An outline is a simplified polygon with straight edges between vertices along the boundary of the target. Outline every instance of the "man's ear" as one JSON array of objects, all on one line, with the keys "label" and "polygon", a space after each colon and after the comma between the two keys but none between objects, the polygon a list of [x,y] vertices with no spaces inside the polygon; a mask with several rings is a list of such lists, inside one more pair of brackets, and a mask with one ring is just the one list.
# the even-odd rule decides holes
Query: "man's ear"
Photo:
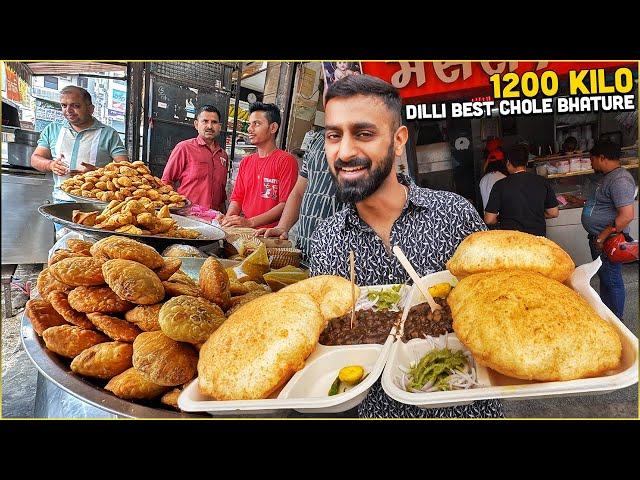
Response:
[{"label": "man's ear", "polygon": [[90,103],[89,110],[90,115],[93,115],[93,113],[95,109],[95,105],[91,104]]},{"label": "man's ear", "polygon": [[278,123],[274,122],[272,122],[269,126],[270,133],[274,134],[278,129],[279,125]]},{"label": "man's ear", "polygon": [[194,127],[197,131],[198,125],[198,120],[196,120],[198,119],[194,120]]},{"label": "man's ear", "polygon": [[401,125],[396,131],[394,135],[394,152],[396,156],[402,155],[404,147],[408,139],[408,131],[407,126]]}]

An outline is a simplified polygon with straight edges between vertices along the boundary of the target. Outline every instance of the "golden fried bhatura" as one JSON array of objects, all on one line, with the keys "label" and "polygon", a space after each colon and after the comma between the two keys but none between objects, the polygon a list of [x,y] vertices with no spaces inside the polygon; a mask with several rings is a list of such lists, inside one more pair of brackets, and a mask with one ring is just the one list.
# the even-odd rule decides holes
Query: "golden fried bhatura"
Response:
[{"label": "golden fried bhatura", "polygon": [[[342,277],[331,275],[321,275],[297,282],[282,289],[277,293],[308,293],[317,302],[326,321],[332,318],[338,317],[346,313],[351,309],[352,305],[351,282]],[[360,291],[359,287],[355,285],[355,298],[358,298]]]},{"label": "golden fried bhatura", "polygon": [[475,274],[462,279],[447,297],[453,317],[453,328],[459,339],[471,352],[478,362],[508,376],[530,380],[557,381],[599,376],[608,370],[616,368],[620,364],[622,347],[617,331],[610,323],[599,317],[593,309],[578,293],[557,281],[537,273],[517,270],[510,270]]},{"label": "golden fried bhatura", "polygon": [[219,400],[264,399],[284,384],[297,371],[304,367],[305,360],[315,348],[325,321],[318,305],[310,295],[301,293],[278,293],[260,297],[244,305],[232,315],[209,337],[200,350],[198,365],[198,384],[200,392]]},{"label": "golden fried bhatura", "polygon": [[522,232],[509,230],[491,230],[472,233],[462,241],[451,258],[446,265],[448,270],[454,275],[459,278],[476,273],[498,270],[518,269],[536,272],[563,283],[573,272],[576,266],[570,256],[558,245],[545,237],[537,236]]}]

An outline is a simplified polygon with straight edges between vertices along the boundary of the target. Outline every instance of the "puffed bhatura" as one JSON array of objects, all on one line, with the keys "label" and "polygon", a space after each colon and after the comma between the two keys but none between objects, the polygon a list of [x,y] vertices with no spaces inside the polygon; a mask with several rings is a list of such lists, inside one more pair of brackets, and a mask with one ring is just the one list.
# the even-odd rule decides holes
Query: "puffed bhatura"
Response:
[{"label": "puffed bhatura", "polygon": [[198,357],[194,349],[188,344],[174,341],[159,330],[158,332],[146,332],[139,334],[133,344],[134,351],[133,358],[133,365],[146,379],[159,385],[168,386],[176,386],[187,382],[195,376]]},{"label": "puffed bhatura", "polygon": [[[352,308],[353,301],[351,291],[351,282],[339,276],[327,275],[320,275],[303,280],[283,288],[277,293],[306,293],[312,296],[314,300],[318,303],[326,323],[330,319],[343,315]],[[359,298],[360,292],[359,287],[355,285],[355,298]]]},{"label": "puffed bhatura", "polygon": [[183,295],[172,298],[163,304],[159,314],[159,322],[163,333],[174,340],[196,344],[205,342],[209,337],[226,319],[224,312],[215,304],[205,299],[196,297]]},{"label": "puffed bhatura", "polygon": [[284,384],[297,371],[304,367],[305,360],[314,350],[325,321],[318,305],[310,295],[302,293],[280,293],[262,296],[244,305],[224,322],[209,338],[201,348],[198,364],[198,384],[200,392],[219,400],[264,399]]},{"label": "puffed bhatura", "polygon": [[221,263],[213,257],[208,257],[201,267],[199,273],[199,286],[204,297],[208,300],[220,306],[223,310],[227,310],[230,305],[230,301],[229,278],[227,273]]},{"label": "puffed bhatura", "polygon": [[29,299],[26,304],[26,314],[32,325],[35,332],[41,337],[45,330],[51,327],[68,324],[65,320],[53,307],[49,302],[39,299]]},{"label": "puffed bhatura", "polygon": [[104,388],[118,397],[128,400],[151,400],[157,398],[168,390],[168,387],[163,386],[153,383],[142,376],[142,374],[132,367],[120,374],[112,378]]},{"label": "puffed bhatura", "polygon": [[112,339],[118,341],[129,342],[133,342],[138,335],[142,332],[137,326],[125,320],[101,313],[90,313],[86,315],[88,318],[96,328],[104,333]]},{"label": "puffed bhatura", "polygon": [[462,241],[451,258],[446,265],[448,270],[459,279],[472,274],[490,271],[516,269],[536,272],[563,283],[573,272],[576,266],[570,256],[558,245],[545,237],[537,236],[522,232],[509,230],[492,230],[472,233]]},{"label": "puffed bhatura", "polygon": [[164,260],[164,264],[159,268],[154,270],[160,279],[160,280],[165,281],[169,279],[172,275],[180,269],[183,260],[176,258],[168,258]]},{"label": "puffed bhatura", "polygon": [[49,294],[50,302],[54,309],[68,322],[79,327],[86,329],[93,329],[93,324],[88,319],[85,313],[77,311],[70,306],[68,299],[68,295],[66,292],[54,291]]},{"label": "puffed bhatura", "polygon": [[77,287],[68,293],[68,301],[71,307],[78,312],[91,313],[95,312],[106,313],[122,313],[131,309],[135,306],[130,302],[120,298],[109,286],[101,286],[99,287]]},{"label": "puffed bhatura", "polygon": [[98,344],[86,349],[73,359],[70,366],[71,370],[76,373],[85,376],[106,380],[110,379],[132,367],[132,360],[133,348],[131,344],[122,342],[114,341],[116,342],[107,342]]},{"label": "puffed bhatura", "polygon": [[164,266],[165,261],[156,250],[149,246],[130,238],[113,235],[100,240],[91,247],[91,253],[95,256],[103,256],[112,259],[132,260],[142,264],[153,270]]},{"label": "puffed bhatura", "polygon": [[158,277],[154,272],[144,265],[135,261],[118,259],[108,261],[103,264],[102,269],[105,280],[111,289],[121,298],[134,303],[144,305],[157,303],[163,300],[165,293],[163,285]]},{"label": "puffed bhatura", "polygon": [[61,260],[49,267],[50,274],[57,280],[71,286],[95,286],[104,284],[105,282],[102,271],[102,262],[97,259],[89,257],[72,257]]},{"label": "puffed bhatura", "polygon": [[157,303],[159,304],[147,305],[140,305],[128,311],[124,315],[126,320],[134,324],[144,331],[156,331],[161,330],[159,322],[159,313],[164,303]]},{"label": "puffed bhatura", "polygon": [[74,287],[67,284],[59,281],[52,276],[50,272],[50,268],[48,267],[42,270],[38,276],[37,281],[37,289],[41,297],[46,300],[50,292],[55,291],[59,291],[68,292],[74,288]]},{"label": "puffed bhatura", "polygon": [[67,247],[70,251],[81,254],[85,256],[91,256],[90,249],[93,244],[94,243],[79,239],[69,239],[65,242],[67,243]]},{"label": "puffed bhatura", "polygon": [[511,377],[529,380],[548,381],[557,381],[599,376],[608,370],[616,368],[620,364],[622,347],[618,334],[612,325],[598,316],[591,306],[574,291],[557,281],[533,272],[511,270],[475,274],[462,279],[449,295],[447,299],[452,311],[454,330],[461,342],[468,348],[479,363]]},{"label": "puffed bhatura", "polygon": [[73,358],[79,354],[84,350],[97,344],[109,341],[110,339],[101,333],[91,330],[83,329],[79,327],[70,325],[62,325],[48,328],[44,331],[42,336],[45,342],[46,348],[64,357]]}]

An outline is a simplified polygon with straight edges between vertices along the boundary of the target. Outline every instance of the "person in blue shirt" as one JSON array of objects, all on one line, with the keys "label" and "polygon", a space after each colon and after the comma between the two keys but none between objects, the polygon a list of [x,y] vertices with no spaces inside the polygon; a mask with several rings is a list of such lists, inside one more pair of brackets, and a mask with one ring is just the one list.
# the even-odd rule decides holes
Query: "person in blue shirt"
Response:
[{"label": "person in blue shirt", "polygon": [[53,197],[55,203],[74,201],[60,189],[62,182],[71,176],[104,166],[112,161],[128,161],[127,152],[116,130],[100,122],[92,115],[95,107],[92,103],[91,95],[84,89],[76,86],[67,86],[60,91],[60,102],[65,119],[62,123],[52,122],[41,132],[37,147],[31,157],[31,165],[39,171],[53,171],[54,184]]}]

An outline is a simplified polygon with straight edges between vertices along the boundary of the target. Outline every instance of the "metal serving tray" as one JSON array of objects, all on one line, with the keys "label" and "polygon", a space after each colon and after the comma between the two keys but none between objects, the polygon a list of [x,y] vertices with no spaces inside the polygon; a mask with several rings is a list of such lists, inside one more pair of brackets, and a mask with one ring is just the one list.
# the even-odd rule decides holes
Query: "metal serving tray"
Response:
[{"label": "metal serving tray", "polygon": [[91,203],[74,203],[45,204],[37,209],[43,216],[52,221],[63,225],[71,230],[76,231],[98,240],[113,235],[129,237],[152,246],[160,251],[170,245],[176,243],[192,245],[199,247],[224,239],[226,235],[223,230],[210,224],[173,214],[171,216],[180,227],[189,228],[199,232],[206,238],[191,239],[161,235],[137,235],[121,232],[115,232],[77,224],[72,221],[72,210],[79,210],[83,212],[96,211],[96,205]]}]

